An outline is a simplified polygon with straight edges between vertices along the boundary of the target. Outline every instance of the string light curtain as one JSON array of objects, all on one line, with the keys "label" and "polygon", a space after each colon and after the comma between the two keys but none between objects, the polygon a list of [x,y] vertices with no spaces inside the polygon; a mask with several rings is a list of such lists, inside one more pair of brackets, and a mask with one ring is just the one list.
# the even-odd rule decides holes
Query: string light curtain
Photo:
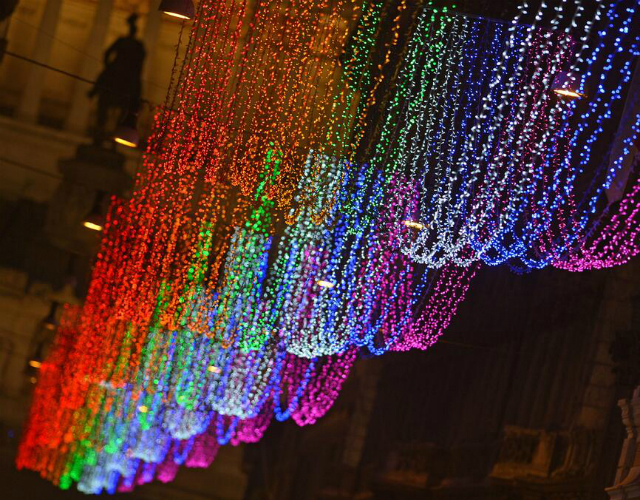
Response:
[{"label": "string light curtain", "polygon": [[[257,2],[200,2],[180,64],[176,65],[165,107],[160,109],[132,200],[112,203],[85,306],[66,311],[51,355],[44,363],[17,461],[65,489],[76,483],[84,493],[127,491],[152,480],[171,481],[180,466],[201,467],[211,464],[220,446],[259,441],[273,419],[312,425],[330,409],[361,349],[379,355],[389,350],[425,349],[433,345],[448,326],[480,266],[507,263],[519,271],[550,265],[576,270],[620,264],[637,253],[637,181],[621,203],[599,211],[598,200],[621,169],[621,157],[591,168],[601,137],[620,114],[611,113],[626,95],[638,49],[637,33],[630,29],[639,13],[636,1],[597,2],[588,10],[581,1],[532,11],[526,1],[511,25],[469,18],[427,7],[418,11],[417,22],[371,160],[360,165],[353,161],[407,12],[406,2],[299,1]],[[393,20],[387,42],[377,44],[385,14]],[[638,135],[638,119],[622,142],[627,148]],[[591,97],[583,111],[579,100],[566,100],[570,93]]]},{"label": "string light curtain", "polygon": [[[515,22],[508,25],[426,10],[422,14],[410,48],[371,165],[371,176],[379,169],[406,174],[420,189],[419,206],[411,221],[420,229],[418,236],[407,241],[403,251],[415,261],[436,269],[450,262],[463,267],[480,260],[492,266],[507,263],[519,271],[546,266],[566,258],[565,253],[582,238],[598,211],[596,204],[613,179],[629,148],[618,158],[598,164],[593,151],[601,151],[606,124],[617,123],[620,101],[627,95],[637,47],[637,32],[628,28],[638,22],[638,8],[633,2],[595,2],[588,9],[581,1],[552,8],[545,2],[536,13],[525,1]],[[573,85],[575,96],[585,97],[593,89],[586,113],[581,112],[582,100],[568,99],[558,83]],[[630,144],[634,138],[633,132],[623,143]],[[516,23],[531,18],[530,26]],[[487,50],[478,50],[483,40]]]}]

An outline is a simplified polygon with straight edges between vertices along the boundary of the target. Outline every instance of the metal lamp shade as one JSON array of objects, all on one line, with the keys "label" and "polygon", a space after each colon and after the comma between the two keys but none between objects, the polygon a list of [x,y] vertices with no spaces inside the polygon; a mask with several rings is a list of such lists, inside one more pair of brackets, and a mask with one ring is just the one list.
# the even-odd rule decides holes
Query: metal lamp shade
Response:
[{"label": "metal lamp shade", "polygon": [[192,19],[195,15],[195,8],[192,0],[162,0],[158,9],[168,15],[182,19]]}]

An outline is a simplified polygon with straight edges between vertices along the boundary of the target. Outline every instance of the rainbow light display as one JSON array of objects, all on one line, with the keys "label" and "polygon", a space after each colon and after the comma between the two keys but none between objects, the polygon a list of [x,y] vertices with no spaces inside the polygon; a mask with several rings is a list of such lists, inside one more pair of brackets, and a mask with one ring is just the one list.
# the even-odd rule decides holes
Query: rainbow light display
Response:
[{"label": "rainbow light display", "polygon": [[[513,22],[504,24],[425,7],[412,12],[404,1],[200,1],[182,60],[176,62],[166,106],[159,112],[132,200],[113,200],[84,306],[66,309],[49,356],[44,360],[17,460],[18,467],[33,469],[63,489],[75,485],[85,493],[128,491],[151,480],[171,481],[180,467],[208,467],[221,446],[258,442],[274,418],[312,425],[330,409],[359,354],[429,348],[445,331],[481,265],[507,264],[519,272],[550,266],[576,271],[620,265],[638,253],[640,179],[632,167],[622,202],[602,204],[603,195],[620,173],[640,132],[640,117],[623,112],[639,51],[640,6],[635,0],[595,1],[595,9],[586,9],[580,0],[534,11],[525,0]],[[370,159],[356,163],[382,87],[395,64],[399,67]],[[620,155],[606,154],[610,133],[623,120]],[[412,27],[406,50],[400,50],[400,35],[409,23]]]}]

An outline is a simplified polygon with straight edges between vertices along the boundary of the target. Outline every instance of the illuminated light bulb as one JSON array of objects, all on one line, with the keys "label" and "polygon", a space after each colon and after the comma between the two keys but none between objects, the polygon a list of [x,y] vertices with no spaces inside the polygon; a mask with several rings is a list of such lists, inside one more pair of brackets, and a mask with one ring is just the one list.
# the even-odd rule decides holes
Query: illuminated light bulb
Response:
[{"label": "illuminated light bulb", "polygon": [[145,405],[140,405],[138,408],[138,410],[142,413],[147,413],[149,410],[147,406]]},{"label": "illuminated light bulb", "polygon": [[29,366],[38,369],[40,368],[42,363],[41,362],[34,359],[33,359],[29,361]]},{"label": "illuminated light bulb", "polygon": [[581,98],[585,97],[585,94],[580,93],[573,90],[567,89],[555,89],[552,91],[558,95],[573,98]]},{"label": "illuminated light bulb", "polygon": [[317,280],[316,283],[319,286],[329,289],[333,288],[335,285],[332,283],[328,281],[324,280]]},{"label": "illuminated light bulb", "polygon": [[219,367],[212,365],[207,368],[207,369],[209,372],[217,374],[221,373],[222,371]]},{"label": "illuminated light bulb", "polygon": [[137,144],[133,142],[131,142],[123,138],[119,137],[115,137],[114,140],[116,142],[120,144],[128,147],[133,148],[137,147]]},{"label": "illuminated light bulb", "polygon": [[425,228],[425,225],[421,224],[421,223],[409,220],[406,220],[402,222],[406,227],[414,229],[421,230]]},{"label": "illuminated light bulb", "polygon": [[195,10],[193,2],[190,0],[162,0],[159,7],[160,11],[169,16],[184,20],[191,20],[195,15]]},{"label": "illuminated light bulb", "polygon": [[176,13],[175,12],[163,11],[166,15],[180,19],[187,20],[188,20],[190,19],[191,18],[182,14]]},{"label": "illuminated light bulb", "polygon": [[83,221],[83,226],[91,230],[94,230],[99,232],[103,230],[103,226],[99,224],[94,223],[90,221]]}]

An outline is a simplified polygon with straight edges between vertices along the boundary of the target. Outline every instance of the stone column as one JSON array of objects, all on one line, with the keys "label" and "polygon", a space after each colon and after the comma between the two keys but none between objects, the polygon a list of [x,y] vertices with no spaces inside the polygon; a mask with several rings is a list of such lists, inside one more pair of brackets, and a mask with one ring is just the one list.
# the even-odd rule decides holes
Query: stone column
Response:
[{"label": "stone column", "polygon": [[354,374],[358,382],[358,391],[356,397],[355,407],[350,417],[349,429],[346,436],[342,463],[350,468],[355,469],[360,465],[366,439],[369,422],[377,394],[377,388],[382,366],[381,360],[373,359],[359,362],[355,367]]},{"label": "stone column", "polygon": [[[31,55],[32,59],[41,63],[48,63],[53,45],[53,40],[59,20],[62,4],[62,0],[47,0],[44,10],[36,40],[35,46]],[[17,109],[17,117],[25,121],[33,122],[37,121],[46,69],[36,65],[32,64],[29,70],[26,84]]]},{"label": "stone column", "polygon": [[157,5],[153,2],[151,2],[147,16],[143,34],[143,41],[146,52],[145,64],[142,75],[143,83],[145,89],[147,93],[149,92],[148,85],[152,62],[155,54],[161,26],[162,22],[162,13],[157,9]]},{"label": "stone column", "polygon": [[[113,5],[113,0],[99,0],[97,5],[85,51],[80,73],[84,79],[95,80],[102,66],[102,55]],[[75,132],[84,134],[87,128],[90,110],[90,100],[87,94],[90,88],[87,83],[76,81],[69,114],[66,120],[66,129]]]},{"label": "stone column", "polygon": [[623,445],[617,471],[614,485],[606,490],[611,500],[633,500],[640,499],[640,449],[639,442],[640,438],[639,434],[640,420],[640,386],[635,390],[631,399],[624,399],[619,401],[619,405],[622,413],[622,419],[626,429],[627,435]]}]

